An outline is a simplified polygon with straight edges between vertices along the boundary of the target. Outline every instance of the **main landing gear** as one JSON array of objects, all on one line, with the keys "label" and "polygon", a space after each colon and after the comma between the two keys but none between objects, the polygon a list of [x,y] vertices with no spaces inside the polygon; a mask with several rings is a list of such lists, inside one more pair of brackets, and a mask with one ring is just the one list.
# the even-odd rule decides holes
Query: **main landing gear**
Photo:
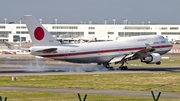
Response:
[{"label": "main landing gear", "polygon": [[127,70],[129,68],[126,66],[120,66],[119,69],[123,70]]},{"label": "main landing gear", "polygon": [[100,63],[96,64],[99,65],[103,64],[103,66],[107,68],[109,70],[114,70],[112,66],[109,65],[109,63]]},{"label": "main landing gear", "polygon": [[107,68],[109,70],[114,70],[113,67],[110,66],[109,63],[103,63],[103,66]]},{"label": "main landing gear", "polygon": [[124,61],[119,68],[121,70],[127,70],[129,68],[126,66],[124,66]]},{"label": "main landing gear", "polygon": [[[110,67],[109,63],[100,63],[96,64],[99,65],[103,64],[103,66],[107,68],[109,70],[115,70],[117,69],[114,69],[111,65]],[[123,66],[124,64],[123,62],[120,67],[119,68],[119,69],[116,70],[126,70],[129,68],[127,66]]]}]

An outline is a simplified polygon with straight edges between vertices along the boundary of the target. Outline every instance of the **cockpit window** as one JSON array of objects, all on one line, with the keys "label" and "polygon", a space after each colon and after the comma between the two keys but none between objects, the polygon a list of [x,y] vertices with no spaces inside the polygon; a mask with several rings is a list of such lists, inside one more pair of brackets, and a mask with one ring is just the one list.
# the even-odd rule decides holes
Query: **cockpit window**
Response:
[{"label": "cockpit window", "polygon": [[161,36],[159,38],[164,40],[168,40],[168,38],[163,38],[165,37]]},{"label": "cockpit window", "polygon": [[159,39],[161,39],[161,40],[166,38],[162,37],[164,36],[160,36]]}]

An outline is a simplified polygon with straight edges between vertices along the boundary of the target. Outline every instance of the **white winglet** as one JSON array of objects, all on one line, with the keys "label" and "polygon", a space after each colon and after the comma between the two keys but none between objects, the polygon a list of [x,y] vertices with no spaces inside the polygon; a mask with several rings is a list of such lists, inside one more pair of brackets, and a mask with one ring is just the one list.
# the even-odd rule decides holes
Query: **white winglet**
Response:
[{"label": "white winglet", "polygon": [[31,38],[33,45],[34,46],[56,46],[61,44],[46,30],[32,15],[24,15],[24,20],[26,24]]}]

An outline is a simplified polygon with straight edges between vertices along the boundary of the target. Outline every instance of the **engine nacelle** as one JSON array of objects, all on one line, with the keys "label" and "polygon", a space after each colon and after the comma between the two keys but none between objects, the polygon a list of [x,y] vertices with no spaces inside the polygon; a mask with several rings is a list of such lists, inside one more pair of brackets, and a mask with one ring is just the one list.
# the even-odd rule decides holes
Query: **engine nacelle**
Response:
[{"label": "engine nacelle", "polygon": [[161,55],[157,53],[151,53],[149,56],[145,57],[144,56],[141,60],[141,62],[144,62],[148,64],[152,64],[157,63],[155,64],[160,64],[161,59]]}]

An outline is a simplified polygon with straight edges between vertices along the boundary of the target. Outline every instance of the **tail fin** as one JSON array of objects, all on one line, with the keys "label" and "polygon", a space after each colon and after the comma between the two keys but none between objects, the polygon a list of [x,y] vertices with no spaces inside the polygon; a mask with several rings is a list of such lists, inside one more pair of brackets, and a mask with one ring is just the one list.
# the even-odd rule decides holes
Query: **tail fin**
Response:
[{"label": "tail fin", "polygon": [[24,15],[24,19],[28,29],[33,45],[34,46],[53,46],[60,45],[60,43],[46,30],[35,18],[31,15]]}]

